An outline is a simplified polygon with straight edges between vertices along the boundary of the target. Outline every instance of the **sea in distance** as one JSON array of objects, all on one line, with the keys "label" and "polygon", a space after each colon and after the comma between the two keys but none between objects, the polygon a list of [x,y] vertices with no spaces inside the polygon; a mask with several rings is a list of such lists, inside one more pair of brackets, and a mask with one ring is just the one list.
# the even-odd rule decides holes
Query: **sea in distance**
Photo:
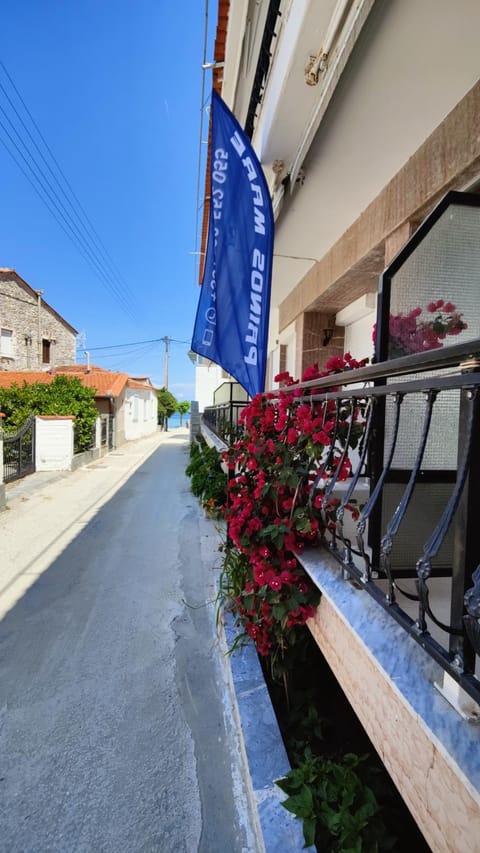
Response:
[{"label": "sea in distance", "polygon": [[[168,420],[168,429],[174,429],[180,427],[180,413],[176,412]],[[190,418],[190,413],[185,414],[187,415],[183,415],[182,422],[182,426],[185,427]]]}]

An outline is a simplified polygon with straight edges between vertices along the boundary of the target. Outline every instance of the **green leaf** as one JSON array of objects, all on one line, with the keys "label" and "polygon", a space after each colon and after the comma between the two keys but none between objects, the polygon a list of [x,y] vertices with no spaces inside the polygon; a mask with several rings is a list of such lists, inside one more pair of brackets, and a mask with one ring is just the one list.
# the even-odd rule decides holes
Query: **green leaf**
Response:
[{"label": "green leaf", "polygon": [[306,848],[315,844],[315,839],[317,822],[316,818],[305,818],[303,822],[303,831],[305,843],[304,847]]},{"label": "green leaf", "polygon": [[299,793],[288,797],[282,804],[285,808],[296,816],[303,819],[308,818],[313,818],[313,798],[311,789],[305,785],[303,785]]},{"label": "green leaf", "polygon": [[282,603],[283,604],[275,604],[272,608],[272,615],[277,621],[281,621],[284,617],[288,616],[289,610],[288,606]]}]

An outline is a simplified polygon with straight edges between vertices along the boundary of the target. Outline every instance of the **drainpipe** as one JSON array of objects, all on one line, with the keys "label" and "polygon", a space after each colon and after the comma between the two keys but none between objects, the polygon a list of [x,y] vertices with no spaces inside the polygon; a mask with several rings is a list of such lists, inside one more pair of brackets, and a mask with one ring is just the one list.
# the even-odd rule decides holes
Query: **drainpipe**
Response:
[{"label": "drainpipe", "polygon": [[37,347],[37,351],[39,368],[41,368],[42,362],[42,346],[41,323],[41,310],[42,302],[41,298],[44,291],[42,290],[36,290],[37,300],[37,334],[38,338]]}]

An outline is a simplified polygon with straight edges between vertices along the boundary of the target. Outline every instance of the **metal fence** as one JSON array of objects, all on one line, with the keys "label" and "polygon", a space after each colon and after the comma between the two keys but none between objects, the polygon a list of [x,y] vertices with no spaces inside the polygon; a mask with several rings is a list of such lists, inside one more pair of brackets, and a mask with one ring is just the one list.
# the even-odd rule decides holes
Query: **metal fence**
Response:
[{"label": "metal fence", "polygon": [[35,416],[31,416],[15,433],[3,433],[3,478],[5,483],[11,482],[35,471]]},{"label": "metal fence", "polygon": [[101,447],[111,449],[114,447],[114,415],[111,414],[107,415],[101,415]]},{"label": "metal fence", "polygon": [[80,438],[78,430],[75,423],[74,430],[74,453],[75,455],[91,449],[95,447],[96,443],[96,421],[92,427],[92,428],[88,444],[80,444]]}]

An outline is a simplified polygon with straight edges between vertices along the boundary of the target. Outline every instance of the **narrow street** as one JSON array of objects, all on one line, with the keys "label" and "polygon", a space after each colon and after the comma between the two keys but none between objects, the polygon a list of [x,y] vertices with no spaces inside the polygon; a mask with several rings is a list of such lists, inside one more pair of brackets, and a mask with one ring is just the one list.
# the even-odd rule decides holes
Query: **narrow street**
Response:
[{"label": "narrow street", "polygon": [[[184,470],[188,461],[188,439],[184,432],[162,441],[103,505],[92,511],[91,505],[103,468],[75,472],[43,489],[45,519],[63,518],[74,479],[91,484],[84,500],[87,520],[83,523],[76,507],[75,529],[80,531],[4,615],[0,625],[0,852],[5,853],[141,853],[256,853],[241,757],[231,713],[222,654],[215,634],[214,589],[215,533],[192,497]],[[24,510],[24,540],[39,533],[41,506],[32,502],[31,516]],[[0,521],[0,535],[7,538],[16,508],[12,505]],[[101,461],[105,468],[116,463],[115,453]],[[0,573],[17,569],[1,562]]]}]

